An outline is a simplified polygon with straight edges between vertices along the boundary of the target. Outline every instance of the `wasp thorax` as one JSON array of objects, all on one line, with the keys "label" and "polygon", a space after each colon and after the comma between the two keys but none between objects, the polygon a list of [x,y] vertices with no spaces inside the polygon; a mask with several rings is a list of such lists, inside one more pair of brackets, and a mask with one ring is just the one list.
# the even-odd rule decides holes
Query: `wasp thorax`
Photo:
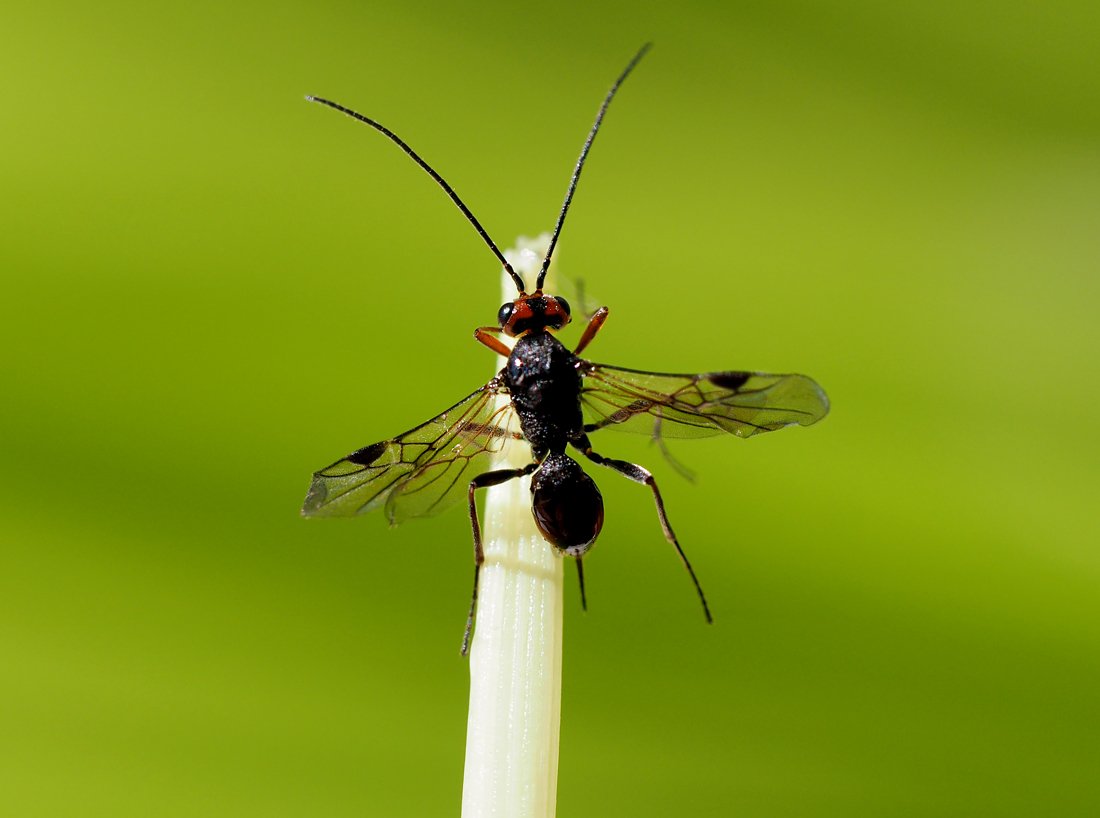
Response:
[{"label": "wasp thorax", "polygon": [[536,524],[542,534],[558,551],[571,556],[581,556],[589,550],[599,534],[603,524],[603,507],[602,496],[597,486],[573,459],[564,454],[551,454],[546,457],[532,477],[532,510]]},{"label": "wasp thorax", "polygon": [[502,330],[510,336],[516,337],[533,330],[549,329],[559,330],[571,321],[570,306],[563,297],[544,295],[539,291],[532,295],[522,295],[514,301],[503,305],[498,312],[498,322]]}]

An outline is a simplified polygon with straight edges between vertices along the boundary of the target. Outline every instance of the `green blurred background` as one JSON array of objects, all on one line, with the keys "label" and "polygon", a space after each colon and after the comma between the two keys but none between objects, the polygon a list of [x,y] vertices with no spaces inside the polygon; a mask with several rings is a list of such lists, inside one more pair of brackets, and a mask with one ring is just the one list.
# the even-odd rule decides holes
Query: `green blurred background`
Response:
[{"label": "green blurred background", "polygon": [[834,411],[822,425],[749,440],[682,441],[673,451],[699,473],[696,486],[681,480],[644,438],[604,433],[602,450],[651,465],[718,618],[704,627],[690,583],[661,535],[645,491],[603,474],[608,524],[589,565],[589,614],[568,584],[559,814],[766,816],[1092,816],[1100,813],[1100,562],[1097,555],[1100,202],[1100,13],[1095,3],[679,3],[676,7],[584,4],[200,3],[170,5],[45,3],[7,7],[0,28],[3,323],[0,327],[0,814],[15,816],[416,816],[458,813],[469,671],[457,651],[469,589],[469,527],[460,511],[388,531],[380,514],[352,521],[302,521],[296,514],[311,472],[350,450],[417,424],[488,378],[493,360],[469,335],[498,309],[498,265],[438,189],[381,137],[301,98],[313,92],[361,109],[396,129],[448,177],[501,245],[551,226],[577,152],[603,92],[641,41],[657,42],[613,107],[580,189],[560,252],[561,273],[585,278],[613,316],[590,353],[595,360],[668,371],[744,368],[811,373],[830,392]]}]

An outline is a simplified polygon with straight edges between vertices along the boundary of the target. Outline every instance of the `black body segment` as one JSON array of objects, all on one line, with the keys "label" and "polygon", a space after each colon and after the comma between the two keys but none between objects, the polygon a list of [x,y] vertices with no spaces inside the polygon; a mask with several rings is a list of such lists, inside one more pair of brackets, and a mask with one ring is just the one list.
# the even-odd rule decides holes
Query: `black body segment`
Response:
[{"label": "black body segment", "polygon": [[531,481],[532,511],[537,526],[547,541],[562,553],[577,557],[586,552],[594,542],[603,525],[603,498],[593,481],[565,451],[568,444],[576,444],[584,435],[580,398],[582,383],[580,372],[582,362],[548,331],[539,328],[518,338],[502,375],[525,437],[531,446],[533,456],[540,464]]},{"label": "black body segment", "polygon": [[540,459],[548,452],[562,453],[570,441],[583,434],[583,418],[580,406],[582,380],[579,360],[548,331],[533,331],[518,339],[511,353],[502,378],[511,396],[512,404],[519,417],[524,436],[531,445],[535,458]]},{"label": "black body segment", "polygon": [[561,552],[578,558],[590,549],[601,531],[604,517],[602,495],[594,482],[572,458],[565,454],[552,452],[546,456],[533,476],[531,486],[533,515],[537,526],[545,539]]}]

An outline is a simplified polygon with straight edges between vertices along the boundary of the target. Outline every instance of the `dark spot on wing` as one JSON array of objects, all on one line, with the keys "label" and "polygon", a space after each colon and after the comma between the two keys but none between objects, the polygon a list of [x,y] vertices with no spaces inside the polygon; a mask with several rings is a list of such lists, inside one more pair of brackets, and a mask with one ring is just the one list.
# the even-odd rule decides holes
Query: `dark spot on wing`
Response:
[{"label": "dark spot on wing", "polygon": [[715,373],[708,376],[708,380],[714,385],[724,389],[736,390],[743,386],[751,376],[752,373],[739,371],[729,371],[727,372]]},{"label": "dark spot on wing", "polygon": [[345,459],[350,462],[364,466],[368,466],[375,462],[382,454],[385,450],[387,445],[387,441],[382,441],[362,448],[351,454]]}]

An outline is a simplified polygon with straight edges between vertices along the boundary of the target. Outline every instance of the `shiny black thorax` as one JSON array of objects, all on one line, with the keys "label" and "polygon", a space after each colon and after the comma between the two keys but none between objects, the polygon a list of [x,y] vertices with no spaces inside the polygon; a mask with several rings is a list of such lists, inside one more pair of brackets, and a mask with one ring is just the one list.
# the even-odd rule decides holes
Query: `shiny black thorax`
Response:
[{"label": "shiny black thorax", "polygon": [[548,453],[562,453],[569,442],[576,442],[584,435],[580,399],[582,380],[578,358],[547,330],[534,330],[517,339],[503,374],[524,435],[529,442],[536,458],[540,460]]}]

